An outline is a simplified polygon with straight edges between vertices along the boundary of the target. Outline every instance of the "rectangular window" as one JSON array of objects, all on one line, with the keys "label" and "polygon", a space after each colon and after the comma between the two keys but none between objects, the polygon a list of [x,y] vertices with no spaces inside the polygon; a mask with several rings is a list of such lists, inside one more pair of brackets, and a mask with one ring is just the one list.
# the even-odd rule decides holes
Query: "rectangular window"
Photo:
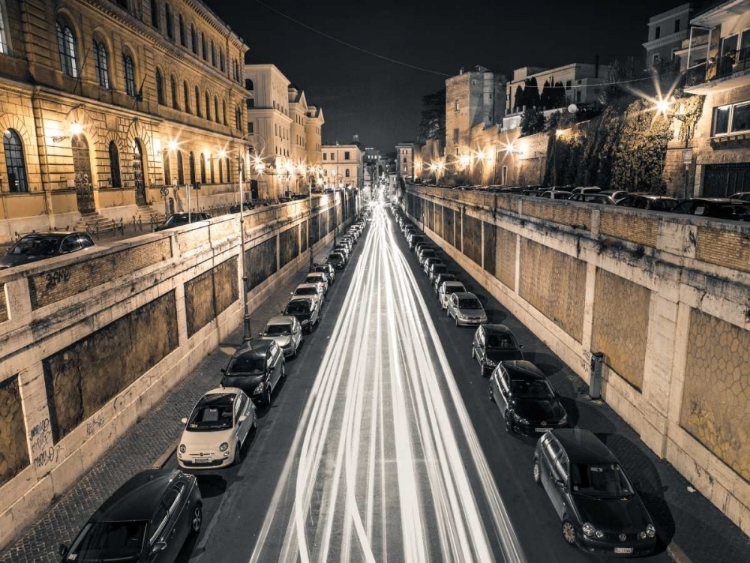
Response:
[{"label": "rectangular window", "polygon": [[460,104],[458,99],[456,99],[455,102],[455,110],[457,113],[460,109]]},{"label": "rectangular window", "polygon": [[714,136],[728,133],[729,127],[729,121],[731,106],[725,106],[721,107],[714,108],[713,129],[713,134]]},{"label": "rectangular window", "polygon": [[676,19],[674,25],[674,33],[678,33],[680,30],[681,21],[678,19]]},{"label": "rectangular window", "polygon": [[746,131],[750,130],[750,103],[746,103],[741,105],[734,105],[731,118],[731,132],[737,132]]},{"label": "rectangular window", "polygon": [[345,175],[347,178],[350,177],[350,170],[348,169],[345,170]]},{"label": "rectangular window", "polygon": [[349,151],[345,151],[344,155],[344,159],[346,160],[350,160],[350,153]]},{"label": "rectangular window", "polygon": [[453,141],[454,143],[458,143],[459,141],[459,129],[457,128],[456,127],[453,131]]},{"label": "rectangular window", "polygon": [[248,134],[253,134],[254,132],[254,122],[248,122]]},{"label": "rectangular window", "polygon": [[660,26],[657,26],[655,29],[655,35],[654,39],[659,39],[661,34],[661,30]]},{"label": "rectangular window", "polygon": [[750,58],[750,29],[743,31],[741,36],[740,45],[739,59],[743,60],[749,58]]},{"label": "rectangular window", "polygon": [[324,161],[327,160],[327,153],[323,153],[323,159]]}]

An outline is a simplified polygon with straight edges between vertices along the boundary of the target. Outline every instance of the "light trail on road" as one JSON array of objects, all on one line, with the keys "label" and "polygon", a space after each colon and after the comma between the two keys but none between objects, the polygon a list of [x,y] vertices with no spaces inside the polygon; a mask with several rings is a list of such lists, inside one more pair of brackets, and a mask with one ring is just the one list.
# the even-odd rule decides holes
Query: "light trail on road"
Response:
[{"label": "light trail on road", "polygon": [[376,206],[353,277],[278,481],[250,562],[401,561],[405,563],[491,561],[525,563],[525,558],[472,425],[425,302],[406,259],[398,247],[383,206]]}]

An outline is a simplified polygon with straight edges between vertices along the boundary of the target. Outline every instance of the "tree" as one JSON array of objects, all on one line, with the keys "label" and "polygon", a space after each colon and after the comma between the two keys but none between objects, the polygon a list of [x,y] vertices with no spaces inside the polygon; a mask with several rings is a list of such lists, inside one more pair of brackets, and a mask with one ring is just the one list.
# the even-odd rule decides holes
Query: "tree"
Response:
[{"label": "tree", "polygon": [[434,93],[427,95],[422,98],[422,106],[423,106],[419,128],[419,141],[423,143],[430,139],[439,140],[441,141],[445,139],[445,122],[446,100],[446,92],[444,88]]},{"label": "tree", "polygon": [[539,89],[536,78],[532,77],[531,79],[527,79],[525,82],[524,94],[525,104],[528,107],[540,107],[540,96]]},{"label": "tree", "polygon": [[540,101],[541,107],[546,110],[547,109],[552,109],[551,100],[551,86],[548,80],[544,82],[542,93],[541,91]]},{"label": "tree", "polygon": [[518,85],[515,92],[514,107],[516,111],[522,111],[526,103],[524,89],[522,85]]},{"label": "tree", "polygon": [[552,89],[551,94],[552,108],[558,108],[563,107],[567,105],[567,101],[566,97],[565,88],[562,83],[557,81]]},{"label": "tree", "polygon": [[521,121],[521,136],[525,136],[530,135],[544,131],[545,123],[545,119],[542,110],[538,107],[527,107],[524,112]]}]

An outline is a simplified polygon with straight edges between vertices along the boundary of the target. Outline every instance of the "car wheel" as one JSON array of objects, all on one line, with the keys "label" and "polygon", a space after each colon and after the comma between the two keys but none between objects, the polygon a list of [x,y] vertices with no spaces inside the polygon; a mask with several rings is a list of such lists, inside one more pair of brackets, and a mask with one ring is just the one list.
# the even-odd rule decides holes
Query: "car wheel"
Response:
[{"label": "car wheel", "polygon": [[505,416],[505,426],[506,432],[511,433],[513,432],[513,427],[512,416],[510,412],[511,411],[506,411]]},{"label": "car wheel", "polygon": [[576,542],[576,533],[575,528],[571,522],[567,519],[563,519],[561,527],[561,530],[563,538],[566,543],[571,546],[575,546]]},{"label": "car wheel", "polygon": [[270,406],[272,401],[272,391],[270,386],[267,386],[264,395],[264,401],[266,405]]},{"label": "car wheel", "polygon": [[536,484],[541,486],[541,469],[539,463],[540,462],[536,459],[534,460],[533,469],[533,478]]},{"label": "car wheel", "polygon": [[191,521],[191,533],[196,536],[200,531],[202,524],[202,507],[200,503],[199,503],[194,506]]}]

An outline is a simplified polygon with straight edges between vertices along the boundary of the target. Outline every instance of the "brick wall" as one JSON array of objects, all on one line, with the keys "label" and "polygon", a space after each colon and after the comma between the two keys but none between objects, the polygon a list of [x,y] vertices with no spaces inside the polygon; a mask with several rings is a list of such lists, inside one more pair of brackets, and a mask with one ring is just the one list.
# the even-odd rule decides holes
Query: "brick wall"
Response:
[{"label": "brick wall", "polygon": [[178,346],[176,302],[174,292],[170,292],[123,317],[43,360],[47,397],[54,440],[58,442],[84,420],[95,413],[114,396],[155,365]]},{"label": "brick wall", "polygon": [[171,257],[171,247],[168,238],[130,248],[101,257],[48,271],[28,278],[32,308],[37,309],[122,277],[148,266],[158,263]]},{"label": "brick wall", "polygon": [[281,232],[279,235],[279,255],[280,267],[283,267],[290,262],[300,254],[299,241],[299,226],[295,226]]},{"label": "brick wall", "polygon": [[191,336],[213,320],[239,298],[238,271],[238,262],[237,257],[233,257],[199,275],[185,283],[185,300],[188,336]]},{"label": "brick wall", "polygon": [[463,251],[466,256],[477,264],[481,265],[482,255],[482,221],[468,215],[464,214],[462,219],[463,239]]},{"label": "brick wall", "polygon": [[483,269],[494,276],[495,275],[496,265],[497,226],[492,223],[484,222],[483,221],[484,243],[482,251],[484,256]]},{"label": "brick wall", "polygon": [[655,216],[645,216],[641,214],[607,211],[606,209],[601,209],[600,214],[600,233],[650,247],[656,247],[658,229],[658,218]]},{"label": "brick wall", "polygon": [[29,465],[29,457],[25,433],[26,435],[18,378],[12,377],[0,383],[0,487]]},{"label": "brick wall", "polygon": [[746,480],[750,482],[750,333],[715,317],[693,309],[690,314],[690,322],[685,379],[680,422],[681,426],[730,467]]},{"label": "brick wall", "polygon": [[597,269],[596,275],[591,350],[597,352],[603,352],[606,364],[638,390],[642,390],[644,366],[648,336],[649,312],[651,293],[649,289],[602,269]]},{"label": "brick wall", "polygon": [[697,230],[696,245],[696,258],[717,265],[750,273],[750,233],[738,231],[729,231],[725,229],[717,229],[701,225]]},{"label": "brick wall", "polygon": [[249,289],[253,289],[277,271],[277,261],[276,257],[277,247],[277,237],[275,236],[253,247],[246,251],[246,259],[248,282]]},{"label": "brick wall", "polygon": [[450,245],[456,246],[457,242],[454,235],[454,228],[455,214],[454,210],[448,207],[443,207],[443,221],[442,236]]},{"label": "brick wall", "polygon": [[[517,253],[517,236],[512,232],[497,226],[495,229],[495,238],[496,242],[494,264],[495,262],[495,269],[493,275],[506,286],[511,289],[515,289],[515,273]],[[491,252],[489,247],[485,245],[486,251]],[[485,263],[487,260],[487,253],[485,256]]]},{"label": "brick wall", "polygon": [[433,219],[433,229],[439,237],[443,237],[443,206],[434,202],[433,211],[434,216]]},{"label": "brick wall", "polygon": [[534,217],[561,224],[572,226],[584,226],[589,230],[591,227],[591,217],[592,209],[581,206],[576,206],[564,203],[557,203],[534,200],[535,199],[525,199],[522,204],[523,214]]}]

